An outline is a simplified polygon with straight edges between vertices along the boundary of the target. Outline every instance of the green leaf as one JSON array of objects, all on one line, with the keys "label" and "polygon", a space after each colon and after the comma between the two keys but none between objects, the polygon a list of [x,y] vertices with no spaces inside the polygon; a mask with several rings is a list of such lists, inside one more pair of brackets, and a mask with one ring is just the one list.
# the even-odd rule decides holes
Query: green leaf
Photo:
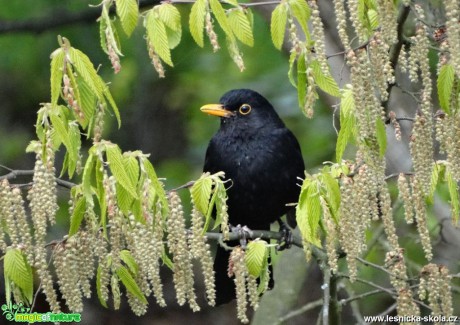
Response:
[{"label": "green leaf", "polygon": [[230,26],[232,30],[235,35],[242,43],[252,47],[254,44],[254,39],[253,35],[252,26],[248,16],[245,14],[245,10],[242,8],[235,8],[235,9],[228,11],[228,19]]},{"label": "green leaf", "polygon": [[50,73],[51,75],[50,79],[51,91],[51,104],[56,106],[61,92],[61,86],[63,78],[63,74],[64,62],[65,54],[63,49],[60,48],[52,53],[51,58],[51,65],[50,63],[51,69]]},{"label": "green leaf", "polygon": [[310,18],[311,11],[307,3],[307,1],[303,0],[289,0],[288,4],[291,10],[292,14],[296,19],[301,27],[308,40],[310,39],[309,35],[308,22]]},{"label": "green leaf", "polygon": [[307,86],[307,76],[306,72],[307,66],[306,68],[305,54],[303,53],[301,54],[300,54],[297,60],[297,85],[298,99],[299,107],[303,108],[305,105],[306,94]]},{"label": "green leaf", "polygon": [[281,3],[276,6],[272,13],[271,18],[271,25],[270,27],[272,40],[275,47],[280,50],[283,44],[286,28],[287,16],[288,12],[285,3]]},{"label": "green leaf", "polygon": [[137,263],[136,261],[129,250],[121,250],[120,253],[120,257],[123,262],[127,265],[132,274],[136,275],[138,271],[139,268]]},{"label": "green leaf", "polygon": [[166,26],[172,30],[176,31],[181,30],[181,18],[179,10],[174,6],[168,3],[164,3],[160,5],[155,7],[158,13],[159,18]]},{"label": "green leaf", "polygon": [[338,222],[338,212],[341,198],[340,193],[340,188],[338,182],[339,181],[332,176],[329,171],[323,171],[321,174],[321,178],[322,184],[325,190],[324,197],[330,208],[331,214],[336,222]]},{"label": "green leaf", "polygon": [[146,29],[148,38],[153,47],[155,51],[164,62],[173,67],[168,39],[165,23],[159,18],[157,13],[153,9],[148,12],[146,17],[145,24]]},{"label": "green leaf", "polygon": [[67,121],[66,117],[62,114],[59,115],[55,114],[50,114],[49,116],[54,129],[60,141],[68,148],[70,147],[69,141],[69,137],[67,127]]},{"label": "green leaf", "polygon": [[292,51],[290,54],[289,60],[289,64],[288,77],[291,84],[296,88],[297,88],[297,83],[294,77],[294,66],[297,55],[296,51]]},{"label": "green leaf", "polygon": [[181,18],[179,10],[174,6],[168,3],[164,3],[156,7],[159,17],[166,27],[166,33],[167,35],[169,48],[172,49],[176,47],[180,43],[182,32]]},{"label": "green leaf", "polygon": [[6,252],[4,258],[4,268],[5,276],[9,278],[17,286],[21,289],[24,298],[30,303],[32,302],[33,294],[33,275],[31,266],[27,262],[26,258],[20,249],[13,248],[9,248]]},{"label": "green leaf", "polygon": [[447,167],[446,175],[449,193],[450,195],[450,201],[452,209],[452,221],[454,225],[457,225],[459,221],[460,215],[460,208],[459,195],[457,183],[454,178],[452,172]]},{"label": "green leaf", "polygon": [[69,154],[70,161],[69,162],[69,166],[68,170],[69,178],[72,178],[76,168],[79,158],[79,154],[81,146],[81,136],[80,131],[78,125],[74,122],[70,122],[68,126],[68,130],[69,142],[70,147],[67,149]]},{"label": "green leaf", "polygon": [[86,209],[86,200],[84,196],[80,196],[77,201],[73,210],[73,212],[70,219],[70,223],[69,236],[71,236],[77,233],[80,227],[82,221],[84,217]]},{"label": "green leaf", "polygon": [[[379,27],[378,14],[376,10],[370,9],[367,12],[368,22],[369,20],[369,26],[370,30],[375,30]],[[386,17],[382,17],[382,19],[387,19]]]},{"label": "green leaf", "polygon": [[223,10],[222,4],[218,1],[220,0],[208,0],[211,10],[215,17],[218,23],[228,38],[231,40],[235,37],[234,36],[224,9]]},{"label": "green leaf", "polygon": [[204,173],[194,184],[190,190],[193,203],[196,207],[203,215],[207,215],[208,211],[210,207],[210,200],[212,189],[213,182],[211,177],[210,177],[209,173]]},{"label": "green leaf", "polygon": [[98,265],[97,270],[96,279],[96,283],[97,295],[100,303],[103,307],[108,308],[106,300],[103,299],[102,294],[101,286],[102,276],[102,269],[100,265]]},{"label": "green leaf", "polygon": [[450,102],[455,80],[455,70],[452,64],[443,64],[440,69],[437,81],[437,85],[439,101],[440,105],[444,112],[450,113]]},{"label": "green leaf", "polygon": [[81,77],[87,84],[89,88],[93,91],[98,98],[102,98],[103,93],[104,89],[103,85],[93,65],[89,59],[84,53],[77,49],[71,47],[68,51],[71,62],[75,69]]},{"label": "green leaf", "polygon": [[206,0],[197,0],[193,5],[191,9],[189,20],[189,26],[191,34],[196,43],[201,47],[205,46],[204,45],[204,26],[206,11]]},{"label": "green leaf", "polygon": [[162,214],[165,218],[169,213],[169,208],[168,201],[166,197],[166,193],[164,189],[163,184],[158,178],[155,171],[153,166],[148,159],[143,157],[142,160],[142,164],[143,164],[148,176],[151,181],[151,186],[159,200],[160,200],[162,210]]},{"label": "green leaf", "polygon": [[260,276],[264,268],[268,265],[267,261],[268,257],[268,251],[267,247],[268,243],[262,240],[255,240],[249,242],[246,248],[245,260],[247,268],[249,273],[256,278]]},{"label": "green leaf", "polygon": [[94,92],[90,89],[85,81],[79,76],[75,77],[78,88],[78,102],[82,112],[83,112],[83,118],[76,116],[77,119],[83,129],[87,128],[91,119],[93,118],[96,106],[96,96]]},{"label": "green leaf", "polygon": [[111,45],[116,54],[122,56],[121,49],[120,41],[118,35],[117,29],[110,18],[108,11],[107,6],[104,5],[100,19],[99,33],[100,33],[101,46],[105,53],[109,55],[109,51],[107,47],[107,42],[110,38]]},{"label": "green leaf", "polygon": [[111,106],[117,120],[119,129],[121,126],[121,119],[120,115],[119,110],[110,92],[108,87],[104,84],[103,83],[102,79],[100,79],[100,82],[104,85],[103,94]]},{"label": "green leaf", "polygon": [[137,0],[116,0],[116,11],[119,18],[120,18],[123,29],[128,36],[130,36],[134,30],[137,25],[139,13],[139,10]]},{"label": "green leaf", "polygon": [[296,220],[303,238],[307,241],[321,248],[321,243],[318,230],[321,213],[321,208],[319,192],[317,188],[316,181],[306,178],[302,186],[299,202],[296,208]]},{"label": "green leaf", "polygon": [[440,177],[439,178],[442,169],[445,169],[445,165],[440,165],[437,163],[435,163],[434,162],[431,176],[430,193],[428,193],[428,197],[430,201],[432,201],[434,194],[436,190],[437,185]]},{"label": "green leaf", "polygon": [[376,120],[376,134],[377,140],[379,147],[379,152],[381,158],[385,155],[387,144],[386,132],[386,128],[384,122],[379,116]]},{"label": "green leaf", "polygon": [[91,197],[92,196],[92,192],[91,183],[93,178],[93,174],[96,166],[96,157],[92,154],[91,153],[88,157],[83,170],[82,183],[83,195],[87,198]]},{"label": "green leaf", "polygon": [[320,64],[317,60],[313,60],[310,65],[315,82],[320,89],[329,94],[336,97],[340,97],[340,90],[335,80],[329,73],[327,75],[321,68]]},{"label": "green leaf", "polygon": [[116,180],[129,194],[133,198],[138,198],[134,184],[132,183],[123,163],[123,157],[119,148],[115,145],[109,145],[106,150],[107,156],[107,161],[109,165],[111,171]]},{"label": "green leaf", "polygon": [[137,284],[129,270],[125,267],[124,266],[120,266],[116,271],[116,273],[119,278],[125,287],[127,291],[128,291],[141,301],[142,303],[147,304],[149,304],[148,303],[144,295]]},{"label": "green leaf", "polygon": [[346,147],[353,135],[354,129],[356,125],[355,109],[355,105],[353,96],[353,92],[351,88],[348,88],[343,91],[342,96],[340,110],[340,129],[336,145],[336,158],[337,162],[340,162]]}]

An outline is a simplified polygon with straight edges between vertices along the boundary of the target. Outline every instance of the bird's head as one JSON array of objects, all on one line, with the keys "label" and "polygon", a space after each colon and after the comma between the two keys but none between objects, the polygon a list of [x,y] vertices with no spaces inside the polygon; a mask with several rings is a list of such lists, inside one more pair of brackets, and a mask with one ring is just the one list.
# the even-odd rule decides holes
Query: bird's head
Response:
[{"label": "bird's head", "polygon": [[221,117],[221,126],[230,125],[251,128],[256,128],[273,124],[282,124],[281,120],[270,103],[261,95],[253,90],[245,89],[238,89],[234,90],[230,90],[222,96],[218,104],[209,104],[201,107],[201,111],[208,114]]}]

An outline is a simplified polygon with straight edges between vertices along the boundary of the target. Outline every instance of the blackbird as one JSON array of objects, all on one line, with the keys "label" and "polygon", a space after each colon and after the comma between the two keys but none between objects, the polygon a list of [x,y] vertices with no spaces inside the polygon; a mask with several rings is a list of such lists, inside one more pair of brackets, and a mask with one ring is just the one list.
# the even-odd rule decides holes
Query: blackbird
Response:
[{"label": "blackbird", "polygon": [[[218,131],[211,140],[208,146],[203,171],[213,173],[224,171],[227,179],[231,179],[230,185],[227,190],[228,202],[229,223],[234,226],[238,225],[245,226],[255,230],[270,230],[270,224],[278,220],[286,213],[293,212],[293,208],[285,204],[297,202],[300,191],[298,178],[303,178],[305,168],[299,144],[292,132],[286,128],[271,104],[261,95],[253,90],[245,89],[230,90],[220,98],[220,104],[212,104],[201,107],[201,112],[221,117],[221,123]],[[216,305],[229,302],[236,298],[233,279],[229,278],[227,273],[230,252],[218,245],[214,265],[216,280]],[[270,287],[274,284],[271,271]],[[229,245],[235,245],[239,242],[230,242]]]}]

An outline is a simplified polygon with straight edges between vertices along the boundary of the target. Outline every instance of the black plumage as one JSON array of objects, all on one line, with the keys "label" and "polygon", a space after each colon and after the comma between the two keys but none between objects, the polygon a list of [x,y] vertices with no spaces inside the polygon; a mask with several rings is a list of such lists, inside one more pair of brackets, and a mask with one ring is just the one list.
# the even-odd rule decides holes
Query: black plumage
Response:
[{"label": "black plumage", "polygon": [[[297,202],[300,190],[298,178],[304,177],[304,165],[299,144],[297,140],[290,130],[286,128],[271,104],[262,96],[254,91],[246,89],[228,91],[220,100],[220,104],[205,105],[201,108],[203,112],[221,117],[221,123],[220,128],[210,141],[205,158],[204,171],[214,173],[221,171],[225,172],[226,179],[231,179],[231,185],[228,191],[228,204],[229,222],[234,226],[239,225],[248,227],[252,229],[269,230],[271,224],[288,212],[293,209],[285,204]],[[226,303],[235,298],[234,281],[228,277],[227,271],[229,252],[218,246],[214,266],[216,277],[217,304]]]}]

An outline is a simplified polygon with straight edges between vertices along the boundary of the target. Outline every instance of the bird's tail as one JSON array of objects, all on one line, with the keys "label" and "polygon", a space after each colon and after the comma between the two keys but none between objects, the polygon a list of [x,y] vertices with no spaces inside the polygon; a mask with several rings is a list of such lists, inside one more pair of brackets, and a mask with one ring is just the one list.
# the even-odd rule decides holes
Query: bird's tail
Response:
[{"label": "bird's tail", "polygon": [[[214,263],[215,280],[216,292],[216,306],[223,304],[229,303],[236,298],[236,293],[235,288],[234,277],[229,278],[228,273],[228,267],[231,250],[226,250],[218,244]],[[274,285],[273,275],[273,271],[272,266],[269,258],[269,273],[270,271],[269,289],[272,289]],[[230,246],[234,246],[239,245],[239,241],[232,241],[225,243]]]}]

